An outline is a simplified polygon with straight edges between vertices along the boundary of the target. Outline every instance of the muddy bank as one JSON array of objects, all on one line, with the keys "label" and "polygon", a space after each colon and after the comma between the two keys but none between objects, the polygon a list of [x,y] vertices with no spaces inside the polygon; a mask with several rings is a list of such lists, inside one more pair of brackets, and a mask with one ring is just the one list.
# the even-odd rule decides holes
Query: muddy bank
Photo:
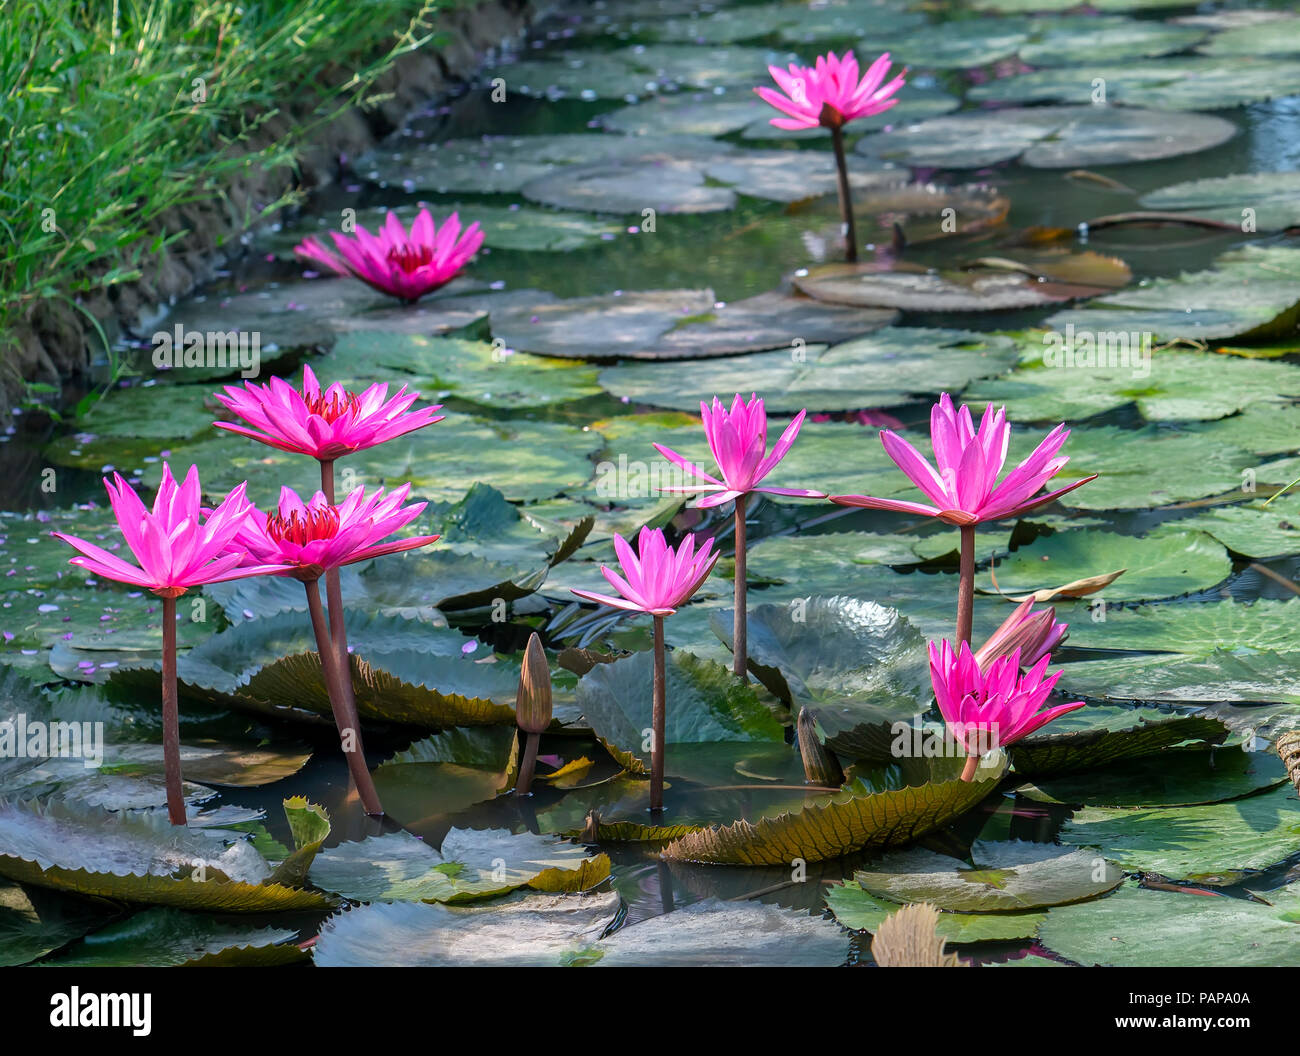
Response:
[{"label": "muddy bank", "polygon": [[[266,170],[253,161],[224,187],[225,197],[179,208],[167,216],[163,228],[170,234],[185,231],[183,237],[143,265],[143,278],[80,299],[82,312],[65,301],[47,300],[36,305],[14,333],[14,360],[7,365],[0,391],[0,424],[8,424],[30,381],[64,388],[83,379],[96,358],[103,355],[100,337],[88,316],[93,316],[110,340],[158,315],[161,307],[186,296],[245,251],[241,239],[262,207],[295,186],[309,189],[326,185],[338,178],[340,156],[356,157],[398,128],[413,108],[452,95],[471,79],[491,52],[519,40],[530,24],[551,8],[544,0],[485,0],[471,7],[444,12],[433,23],[443,41],[402,57],[376,82],[370,94],[384,100],[372,109],[350,108],[314,131],[296,155],[296,166]],[[310,106],[288,100],[249,143],[253,152],[284,137],[292,128],[311,119]]]}]

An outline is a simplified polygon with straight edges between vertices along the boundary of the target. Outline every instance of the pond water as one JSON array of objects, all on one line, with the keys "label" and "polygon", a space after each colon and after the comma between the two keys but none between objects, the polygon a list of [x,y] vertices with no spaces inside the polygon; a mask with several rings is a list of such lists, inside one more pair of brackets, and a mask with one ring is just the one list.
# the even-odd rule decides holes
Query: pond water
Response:
[{"label": "pond water", "polygon": [[[1141,610],[1223,606],[1263,599],[1294,620],[1294,605],[1282,605],[1300,592],[1300,545],[1291,545],[1284,517],[1267,524],[1283,541],[1250,546],[1266,529],[1243,514],[1240,523],[1215,518],[1215,510],[1248,506],[1300,475],[1287,461],[1300,448],[1300,424],[1268,400],[1300,392],[1240,381],[1236,373],[1197,378],[1195,369],[1161,377],[1161,358],[1229,347],[1236,365],[1255,365],[1262,376],[1300,368],[1295,324],[1267,333],[1178,334],[1176,323],[1160,331],[1150,378],[1137,377],[1128,388],[1081,373],[1077,390],[1107,394],[1091,405],[1066,386],[1019,396],[988,378],[1042,355],[1038,330],[1069,303],[997,311],[937,310],[942,304],[905,309],[896,328],[950,328],[1016,336],[1018,344],[999,370],[976,371],[958,378],[973,403],[1011,399],[1011,417],[1045,424],[1017,428],[1016,443],[1035,440],[1060,418],[1087,419],[1066,449],[1080,469],[1122,482],[1092,503],[1047,508],[1033,526],[990,525],[981,551],[981,590],[986,583],[988,558],[1009,548],[1023,557],[1000,582],[1012,594],[1130,565],[1131,570],[1100,596],[1116,608],[1110,623],[1097,617],[1096,599],[1061,600],[1059,616],[1077,627],[1073,640],[1054,659],[1068,666],[1062,689],[1078,671],[1076,694],[1131,708],[1151,704],[1169,713],[1209,701],[1232,720],[1233,738],[1256,723],[1240,717],[1250,707],[1285,729],[1295,712],[1295,631],[1268,633],[1246,621],[1169,618],[1153,633]],[[713,11],[741,11],[741,5],[702,6],[669,0],[651,6],[595,4],[581,13],[556,13],[539,24],[518,54],[484,71],[480,82],[449,102],[416,113],[376,158],[349,159],[340,183],[315,194],[284,225],[261,232],[222,278],[158,323],[219,319],[225,328],[259,329],[266,315],[240,315],[243,306],[278,314],[284,332],[290,332],[304,269],[289,250],[303,235],[335,226],[344,212],[429,205],[438,216],[454,203],[467,222],[477,209],[506,218],[448,297],[480,306],[489,319],[464,332],[490,341],[497,303],[509,311],[555,299],[652,290],[710,290],[703,313],[678,310],[688,323],[841,259],[835,193],[792,203],[747,196],[739,179],[734,205],[709,213],[658,212],[648,230],[642,211],[580,212],[575,248],[524,248],[506,229],[513,205],[525,217],[548,207],[510,183],[513,167],[539,164],[528,148],[439,168],[423,165],[447,141],[482,137],[620,135],[610,127],[677,135],[684,119],[662,110],[648,90],[635,106],[619,95],[636,77],[608,67],[642,54],[665,64],[655,77],[660,88],[678,78],[688,83],[663,97],[692,96],[702,111],[751,99],[750,85],[762,81],[724,75],[761,47],[810,59],[828,47],[856,46],[859,56],[873,49],[860,34],[818,35],[814,44],[783,36],[781,30],[753,37],[717,29]],[[1244,173],[1300,172],[1300,94],[1202,110],[1235,126],[1235,133],[1215,147],[1150,161],[1038,168],[1012,161],[949,169],[938,163],[914,167],[921,207],[903,207],[880,188],[859,191],[858,227],[869,258],[935,269],[1052,248],[1119,259],[1132,272],[1117,284],[1133,291],[1153,280],[1224,267],[1222,257],[1245,246],[1300,250],[1300,241],[1281,230],[1249,233],[1181,224],[1089,227],[1089,222],[1146,208],[1139,199],[1168,186]],[[284,798],[299,795],[324,806],[333,820],[330,844],[395,831],[400,826],[438,847],[450,828],[512,828],[550,834],[581,829],[588,808],[602,809],[602,819],[636,817],[638,793],[615,781],[592,789],[542,787],[526,800],[506,795],[475,802],[456,780],[422,778],[419,769],[380,782],[392,818],[382,824],[362,815],[330,726],[277,721],[183,699],[183,737],[274,748],[305,744],[312,756],[297,772],[262,787],[224,787],[211,803],[263,810],[270,835],[291,847]],[[955,588],[956,561],[944,533],[921,519],[811,504],[764,502],[751,512],[751,608],[770,599],[783,607],[793,596],[838,592],[897,606],[927,637],[942,633]],[[456,418],[429,431],[460,429],[468,416],[503,430],[501,445],[518,444],[518,479],[541,473],[538,448],[575,443],[578,461],[644,459],[656,426],[670,433],[668,446],[697,448],[683,421],[663,413],[689,409],[691,395],[717,378],[710,360],[675,362],[660,372],[630,370],[561,380],[556,399],[494,401],[475,375],[367,366],[365,349],[313,363],[323,379],[437,376],[430,387]],[[108,392],[101,404],[55,425],[32,413],[0,447],[0,506],[12,539],[28,531],[18,516],[43,511],[55,517],[76,503],[101,501],[100,451],[105,464],[156,481],[158,455],[200,448],[205,437],[186,420],[173,435],[166,424],[172,415],[201,412],[201,386],[219,383],[179,371],[159,376],[148,362],[148,351],[124,345],[128,380]],[[543,629],[550,647],[579,644],[572,628],[550,622],[567,603],[569,586],[595,586],[592,571],[610,552],[607,533],[635,529],[655,508],[651,499],[608,508],[562,464],[540,485],[475,476],[474,452],[456,449],[449,479],[441,479],[436,445],[410,455],[421,482],[412,489],[438,502],[450,503],[476,479],[500,489],[541,523],[568,528],[589,510],[600,515],[593,537],[503,624],[480,604],[447,612],[445,619],[473,645],[465,660],[522,648],[528,629]],[[861,854],[808,864],[796,879],[789,866],[743,867],[665,861],[657,844],[606,842],[614,888],[626,901],[626,927],[704,898],[749,899],[820,914],[831,886],[851,879],[871,859]],[[824,794],[800,789],[798,752],[786,743],[723,742],[670,747],[666,825],[675,818],[699,825],[757,819],[824,800]],[[911,62],[909,90],[932,102],[949,95],[957,113],[977,112],[1008,104],[982,102],[970,95],[979,88],[1012,82],[1062,64],[1022,60],[1027,43],[1046,31],[1023,28],[1032,4],[989,4],[1005,17],[974,11],[960,1],[920,6],[882,2],[886,40],[903,40],[927,21],[955,40],[986,47],[992,19],[1019,36],[1004,57],[949,69]],[[838,468],[853,476],[860,457],[877,486],[889,463],[882,464],[875,426],[893,421],[922,434],[935,391],[872,401],[873,385],[889,396],[889,382],[875,382],[879,360],[865,361],[851,383],[862,389],[826,406],[807,403],[811,417],[827,412],[830,420],[808,424],[824,444],[799,464],[832,481]],[[1042,802],[1006,791],[989,797],[923,845],[962,857],[972,840],[1051,842],[1070,823],[1070,803]],[[1237,9],[1237,5],[1106,4],[1107,11],[1071,13],[1057,41],[1087,30],[1089,21],[1131,19],[1138,27],[1176,27],[1176,20]],[[688,130],[720,164],[743,158],[743,151],[800,151],[800,157],[829,158],[826,136],[747,138],[744,123],[713,137]],[[581,784],[614,778],[620,769],[583,727],[546,735],[541,757],[551,766],[594,759]],[[1249,893],[1280,888],[1300,877],[1300,845],[1220,880],[1216,891],[1249,902]],[[709,629],[709,613],[726,607],[729,579],[694,609],[701,615],[690,623],[683,612],[672,645],[691,648],[694,634],[704,657],[727,662],[727,650]],[[408,726],[379,723],[366,731],[371,768],[428,734]],[[10,659],[39,682],[53,682],[46,643],[20,632]],[[357,295],[357,324],[394,335],[405,328],[379,298]],[[960,952],[990,962],[1020,954],[1034,946],[1025,935],[1002,942],[964,943]],[[585,62],[593,73],[585,99],[580,75],[567,94],[529,95],[548,70],[571,75]],[[918,546],[908,558],[863,557],[842,542],[875,532],[888,545]],[[1151,567],[1114,549],[1114,533],[1166,541]],[[644,650],[648,630],[629,620],[590,643]],[[137,405],[105,429],[120,389],[146,383],[154,403]],[[678,512],[675,528],[716,527],[724,549],[731,547],[727,516]],[[1206,884],[1206,872],[1121,863],[1158,880]],[[1158,70],[1178,60],[1161,54],[1125,53],[1106,68]],[[1006,614],[995,598],[977,596],[977,638]],[[251,478],[250,493],[264,506],[272,501],[275,466]],[[572,677],[557,686],[565,717],[581,715]],[[941,228],[942,209],[953,206],[960,224],[973,213],[978,221],[954,236]],[[879,766],[859,771],[869,785],[896,787],[900,777]],[[1168,652],[1177,669],[1164,681],[1140,662]],[[694,42],[682,27],[693,11],[702,35],[721,33],[721,43]],[[1084,68],[1108,64],[1104,44],[1069,61]],[[273,360],[274,372],[291,377],[303,353],[299,349]],[[247,464],[200,466],[205,476],[250,473]],[[281,919],[306,938],[322,915]],[[849,166],[879,172],[882,163],[851,149]],[[784,583],[779,572],[800,544],[813,556],[800,559]],[[847,959],[868,960],[869,937],[855,937]],[[474,173],[514,189],[481,194]],[[1231,408],[1206,409],[1216,392],[1238,400]],[[820,667],[853,666],[851,656],[817,658]],[[466,538],[466,550],[482,557],[491,540]],[[1065,229],[1050,242],[1025,237],[1026,231]],[[721,377],[737,386],[748,385],[743,365]],[[182,644],[195,644],[224,620],[196,629]],[[721,191],[730,185],[713,171],[701,184]],[[57,465],[58,487],[51,494],[42,471]],[[1221,797],[1200,790],[1186,802],[1214,804]],[[1300,65],[1300,43],[1275,61]],[[102,685],[114,669],[100,664],[89,681]],[[422,304],[432,327],[441,295]],[[202,448],[203,457],[221,459],[233,448]],[[1218,206],[1251,207],[1257,198],[1233,198]],[[1175,290],[1168,302],[1137,306],[1183,308]],[[227,619],[248,628],[220,594]],[[64,677],[78,669],[70,660],[53,666]],[[798,329],[763,347],[785,348]],[[1282,276],[1296,283],[1300,302],[1300,265]],[[148,653],[149,641],[131,643],[138,659]],[[1194,46],[1204,47],[1216,31],[1206,27]],[[332,306],[326,329],[349,308]],[[723,75],[697,76],[713,60]],[[1069,945],[1044,955],[1069,961]],[[1224,689],[1196,693],[1197,679]],[[347,281],[332,278],[310,280],[334,288]],[[1045,413],[1022,413],[1041,397]],[[148,693],[140,692],[131,707],[148,707]],[[1141,85],[1123,102],[1141,105]],[[1189,110],[1164,108],[1172,123]],[[778,482],[799,486],[796,469]],[[1228,660],[1257,665],[1237,673]],[[1278,0],[1271,9],[1288,13],[1293,5]],[[545,155],[540,164],[553,168],[560,156]],[[1060,414],[1054,408],[1083,407],[1083,413]],[[314,314],[309,302],[299,314],[304,323]],[[1261,464],[1278,463],[1272,472],[1256,472]]]}]

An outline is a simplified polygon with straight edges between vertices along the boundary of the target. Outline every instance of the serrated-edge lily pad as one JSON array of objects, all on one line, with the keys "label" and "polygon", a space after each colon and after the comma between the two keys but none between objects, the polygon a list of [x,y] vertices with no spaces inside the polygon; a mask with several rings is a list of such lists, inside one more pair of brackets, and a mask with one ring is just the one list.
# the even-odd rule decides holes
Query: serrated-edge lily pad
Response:
[{"label": "serrated-edge lily pad", "polygon": [[[958,913],[940,912],[936,928],[937,933],[949,943],[969,943],[1032,939],[1047,916],[1043,912]],[[875,899],[855,881],[849,880],[829,887],[826,897],[827,904],[841,924],[852,929],[874,933],[884,919],[899,909],[899,905],[884,899]]]},{"label": "serrated-edge lily pad", "polygon": [[983,799],[999,784],[1005,763],[985,760],[971,783],[957,780],[958,760],[931,760],[931,771],[938,780],[875,793],[858,782],[820,802],[791,813],[701,830],[672,843],[661,852],[669,859],[706,864],[745,865],[789,865],[793,860],[824,861],[852,852],[903,845],[956,819]]}]

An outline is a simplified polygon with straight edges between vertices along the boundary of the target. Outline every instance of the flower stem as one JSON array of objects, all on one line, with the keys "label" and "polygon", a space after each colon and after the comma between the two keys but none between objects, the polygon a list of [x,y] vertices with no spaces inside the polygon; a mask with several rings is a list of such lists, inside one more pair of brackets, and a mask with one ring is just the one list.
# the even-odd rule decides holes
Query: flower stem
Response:
[{"label": "flower stem", "polygon": [[735,579],[733,641],[733,671],[736,676],[747,680],[747,585],[747,551],[745,518],[747,495],[741,495],[735,501]]},{"label": "flower stem", "polygon": [[961,780],[968,783],[972,781],[979,765],[979,756],[975,755],[969,755],[966,760],[961,776]]},{"label": "flower stem", "polygon": [[383,815],[383,809],[365,761],[361,732],[351,687],[351,675],[346,652],[340,655],[336,650],[330,636],[317,581],[313,580],[304,583],[313,630],[315,635],[327,689],[339,734],[343,752],[366,815]]},{"label": "flower stem", "polygon": [[526,733],[526,739],[524,755],[518,773],[515,788],[516,795],[525,795],[529,793],[534,775],[541,734],[531,733]]},{"label": "flower stem", "polygon": [[958,649],[962,642],[970,643],[972,634],[975,560],[975,524],[960,526],[960,557],[956,636]]},{"label": "flower stem", "polygon": [[170,822],[174,825],[185,826],[187,822],[182,786],[180,750],[177,670],[176,619],[176,598],[163,597],[162,709],[163,715],[163,745],[166,797]]},{"label": "flower stem", "polygon": [[[335,652],[341,659],[341,672],[344,678],[346,692],[344,704],[348,711],[347,726],[359,732],[360,722],[352,692],[349,671],[347,637],[339,567],[326,569],[325,575],[329,631]],[[320,460],[321,489],[328,503],[335,505],[334,461],[330,460]]]},{"label": "flower stem", "polygon": [[838,193],[845,243],[846,260],[852,264],[858,261],[855,227],[842,129],[837,126],[830,129],[837,168],[838,184]]},{"label": "flower stem", "polygon": [[665,650],[663,616],[654,616],[654,652],[653,675],[652,738],[651,810],[660,812],[663,808],[664,764],[666,701]]}]

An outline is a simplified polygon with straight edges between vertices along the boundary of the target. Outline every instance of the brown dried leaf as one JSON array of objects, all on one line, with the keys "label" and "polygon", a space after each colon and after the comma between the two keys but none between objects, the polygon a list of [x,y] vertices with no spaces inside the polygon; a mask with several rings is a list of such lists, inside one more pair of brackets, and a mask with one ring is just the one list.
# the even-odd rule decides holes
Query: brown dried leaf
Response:
[{"label": "brown dried leaf", "polygon": [[956,955],[945,953],[945,940],[936,933],[940,910],[927,903],[908,905],[886,917],[876,930],[871,945],[872,958],[882,967],[968,967]]}]

